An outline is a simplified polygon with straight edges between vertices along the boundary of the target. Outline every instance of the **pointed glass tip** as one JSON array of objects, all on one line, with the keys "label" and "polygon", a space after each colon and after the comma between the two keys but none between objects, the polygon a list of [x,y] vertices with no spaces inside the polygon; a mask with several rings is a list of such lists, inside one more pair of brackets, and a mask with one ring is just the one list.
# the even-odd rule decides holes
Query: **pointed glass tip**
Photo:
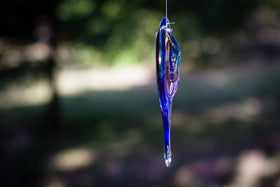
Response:
[{"label": "pointed glass tip", "polygon": [[169,168],[171,164],[171,155],[170,155],[166,158],[165,159],[165,164],[167,168]]},{"label": "pointed glass tip", "polygon": [[165,164],[167,168],[169,168],[171,164],[171,159],[172,161],[171,157],[172,157],[170,146],[167,146],[167,152],[166,150],[164,158],[165,160]]}]

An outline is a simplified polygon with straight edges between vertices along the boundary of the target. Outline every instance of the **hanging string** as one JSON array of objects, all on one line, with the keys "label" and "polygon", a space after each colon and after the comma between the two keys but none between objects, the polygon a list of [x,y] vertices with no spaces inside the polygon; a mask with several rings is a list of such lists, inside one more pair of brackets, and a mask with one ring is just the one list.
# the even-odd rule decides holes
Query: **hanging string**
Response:
[{"label": "hanging string", "polygon": [[[167,15],[168,9],[168,4],[167,0],[165,2],[165,10],[166,18],[168,19]],[[175,22],[168,22],[168,24],[175,24]],[[167,23],[166,24],[167,26]]]},{"label": "hanging string", "polygon": [[165,9],[166,7],[166,19],[167,17],[167,0],[166,1],[165,7],[166,5]]}]

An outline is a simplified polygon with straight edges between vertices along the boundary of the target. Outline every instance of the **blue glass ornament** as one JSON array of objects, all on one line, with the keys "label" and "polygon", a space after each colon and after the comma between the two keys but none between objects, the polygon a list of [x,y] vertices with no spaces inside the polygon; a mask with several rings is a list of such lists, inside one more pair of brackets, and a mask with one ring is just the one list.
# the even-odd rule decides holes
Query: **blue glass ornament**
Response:
[{"label": "blue glass ornament", "polygon": [[179,66],[180,58],[181,54],[179,46],[174,36],[173,36],[169,21],[166,16],[161,19],[161,20],[159,29],[156,34],[156,60],[157,80],[158,92],[163,124],[164,144],[164,157],[166,166],[170,168],[171,160],[171,152],[170,135],[171,117],[172,103],[174,95],[177,90],[179,82]]}]

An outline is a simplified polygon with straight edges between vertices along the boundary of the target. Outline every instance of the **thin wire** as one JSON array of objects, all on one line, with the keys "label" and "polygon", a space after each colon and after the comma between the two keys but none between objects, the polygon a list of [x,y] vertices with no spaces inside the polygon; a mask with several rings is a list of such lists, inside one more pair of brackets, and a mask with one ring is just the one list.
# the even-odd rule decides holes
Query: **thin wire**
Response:
[{"label": "thin wire", "polygon": [[165,4],[166,8],[165,6],[166,10],[166,19],[167,17],[167,0],[166,1],[166,6]]}]

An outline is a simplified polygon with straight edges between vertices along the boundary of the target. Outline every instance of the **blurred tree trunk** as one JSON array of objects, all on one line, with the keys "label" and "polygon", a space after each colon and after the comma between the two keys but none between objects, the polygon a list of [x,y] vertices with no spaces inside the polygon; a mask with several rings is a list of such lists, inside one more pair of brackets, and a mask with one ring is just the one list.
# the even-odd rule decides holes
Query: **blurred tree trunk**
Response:
[{"label": "blurred tree trunk", "polygon": [[44,133],[51,134],[55,133],[59,133],[61,128],[60,117],[60,100],[57,87],[56,80],[57,76],[56,71],[57,67],[56,52],[57,45],[56,32],[55,5],[56,7],[57,2],[56,0],[50,1],[46,0],[40,3],[42,11],[40,13],[37,17],[35,28],[35,36],[37,41],[46,45],[50,47],[50,53],[48,57],[45,62],[46,65],[44,70],[46,74],[51,92],[51,98],[48,104],[47,109],[47,113],[46,115],[47,119],[45,122]]},{"label": "blurred tree trunk", "polygon": [[48,105],[47,118],[48,118],[47,121],[46,125],[47,129],[50,133],[55,133],[60,131],[60,107],[59,96],[56,83],[56,73],[57,63],[54,57],[51,56],[48,60],[47,63],[47,75],[49,82],[50,87],[52,96],[50,101]]}]

